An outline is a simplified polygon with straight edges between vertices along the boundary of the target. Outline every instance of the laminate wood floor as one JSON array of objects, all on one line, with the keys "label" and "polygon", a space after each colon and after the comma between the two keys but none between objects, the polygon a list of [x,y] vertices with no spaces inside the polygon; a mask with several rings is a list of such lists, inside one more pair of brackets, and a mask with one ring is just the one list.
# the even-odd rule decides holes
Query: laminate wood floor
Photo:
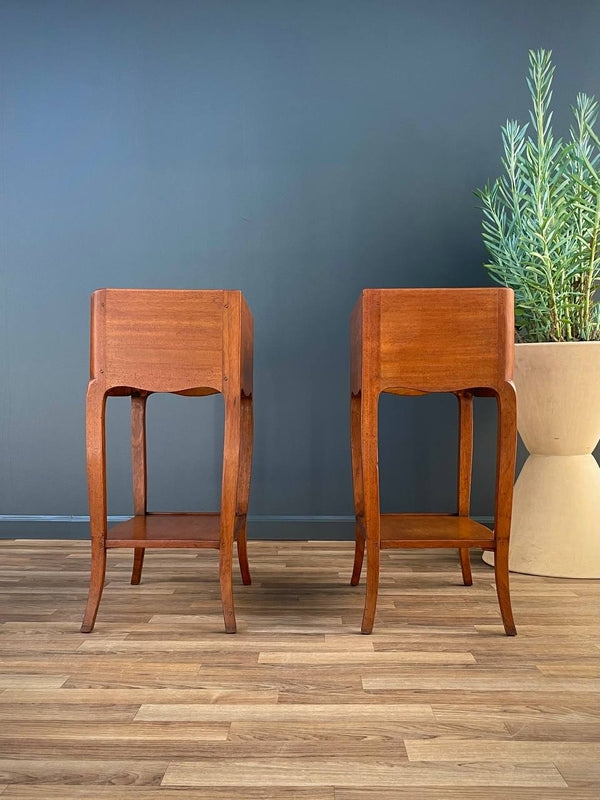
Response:
[{"label": "laminate wood floor", "polygon": [[88,581],[88,543],[70,541],[0,540],[0,800],[265,800],[556,800],[586,800],[600,797],[600,671],[598,582],[512,575],[512,594],[519,636],[503,636],[491,570],[473,553],[474,586],[462,587],[457,554],[451,551],[383,551],[382,581],[374,635],[359,635],[364,589],[349,587],[354,545],[348,542],[250,542],[253,585],[244,588],[236,575],[238,636],[224,634],[219,598],[217,552],[148,551],[141,585],[130,587],[131,551],[109,552],[107,582],[94,634],[79,634]]}]

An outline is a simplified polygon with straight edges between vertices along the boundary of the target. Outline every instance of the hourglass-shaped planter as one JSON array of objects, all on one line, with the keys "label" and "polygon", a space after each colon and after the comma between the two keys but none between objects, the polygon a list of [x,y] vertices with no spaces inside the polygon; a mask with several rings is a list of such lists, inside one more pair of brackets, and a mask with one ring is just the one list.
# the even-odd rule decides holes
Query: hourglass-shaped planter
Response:
[{"label": "hourglass-shaped planter", "polygon": [[[520,344],[516,346],[514,380],[517,391],[519,433],[530,454],[518,478],[514,492],[509,565],[511,571],[548,576],[582,578],[600,578],[600,468],[592,453],[600,438],[600,342]],[[493,553],[484,553],[484,562],[493,564]]]}]

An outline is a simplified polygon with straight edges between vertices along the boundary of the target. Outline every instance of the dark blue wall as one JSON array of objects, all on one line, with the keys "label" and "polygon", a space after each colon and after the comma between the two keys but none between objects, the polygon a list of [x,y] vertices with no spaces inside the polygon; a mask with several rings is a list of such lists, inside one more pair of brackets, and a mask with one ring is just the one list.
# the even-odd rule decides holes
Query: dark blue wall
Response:
[{"label": "dark blue wall", "polygon": [[[0,512],[7,514],[86,514],[83,415],[88,355],[88,294],[97,287],[241,288],[256,318],[256,446],[251,512],[261,515],[344,515],[352,513],[348,436],[348,316],[362,286],[469,286],[486,284],[477,210],[471,190],[499,172],[499,127],[508,115],[526,119],[528,100],[524,79],[529,47],[552,47],[558,67],[555,102],[562,129],[568,126],[568,106],[578,90],[599,93],[600,2],[594,1],[394,0],[2,0],[0,7],[2,106],[2,275],[0,294]],[[443,509],[453,505],[456,443],[454,398],[386,399],[382,402],[382,492],[387,508]],[[156,397],[150,400],[151,506],[166,509],[216,505],[222,417],[219,401]],[[111,513],[130,511],[126,401],[114,399],[109,415]],[[476,455],[474,513],[491,514],[495,412],[481,401],[475,413],[481,436]]]}]

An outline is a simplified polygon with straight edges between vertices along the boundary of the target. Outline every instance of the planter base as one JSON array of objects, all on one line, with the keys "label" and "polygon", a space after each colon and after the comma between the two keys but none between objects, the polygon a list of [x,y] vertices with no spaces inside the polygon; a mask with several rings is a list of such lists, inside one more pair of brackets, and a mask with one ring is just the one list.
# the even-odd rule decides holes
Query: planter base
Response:
[{"label": "planter base", "polygon": [[[592,455],[541,455],[533,454],[528,457],[515,486],[511,533],[509,567],[511,571],[543,576],[575,578],[600,578],[600,468]],[[493,565],[494,553],[487,552],[482,556],[485,562]]]}]

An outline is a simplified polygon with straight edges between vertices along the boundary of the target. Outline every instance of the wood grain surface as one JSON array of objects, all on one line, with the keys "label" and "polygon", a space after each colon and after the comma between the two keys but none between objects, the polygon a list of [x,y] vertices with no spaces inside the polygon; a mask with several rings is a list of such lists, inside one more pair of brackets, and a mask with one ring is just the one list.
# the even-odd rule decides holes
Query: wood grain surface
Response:
[{"label": "wood grain surface", "polygon": [[86,541],[0,541],[0,800],[364,800],[591,800],[600,796],[600,669],[598,583],[512,574],[513,602],[520,621],[519,638],[504,638],[496,602],[493,570],[482,563],[478,550],[472,553],[473,587],[464,586],[454,550],[382,550],[378,626],[371,637],[359,636],[362,594],[348,584],[355,549],[351,542],[249,542],[254,585],[247,588],[234,576],[239,617],[237,638],[223,633],[217,551],[147,551],[143,584],[131,587],[131,551],[110,550],[103,612],[90,636],[79,633],[80,608],[87,591],[89,545]]}]

